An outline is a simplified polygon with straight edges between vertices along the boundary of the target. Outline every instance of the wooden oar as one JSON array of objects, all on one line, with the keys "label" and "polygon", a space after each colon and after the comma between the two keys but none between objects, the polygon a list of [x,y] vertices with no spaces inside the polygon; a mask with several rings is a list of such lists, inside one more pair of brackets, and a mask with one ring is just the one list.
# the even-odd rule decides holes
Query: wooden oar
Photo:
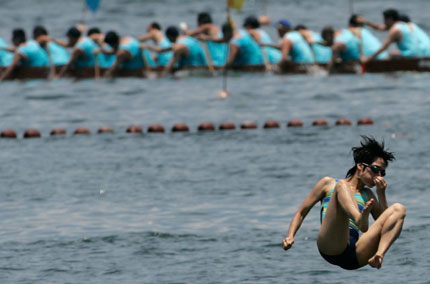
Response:
[{"label": "wooden oar", "polygon": [[201,42],[202,46],[204,50],[205,56],[208,66],[209,71],[212,73],[216,72],[215,71],[212,60],[211,56],[209,51],[207,42]]}]

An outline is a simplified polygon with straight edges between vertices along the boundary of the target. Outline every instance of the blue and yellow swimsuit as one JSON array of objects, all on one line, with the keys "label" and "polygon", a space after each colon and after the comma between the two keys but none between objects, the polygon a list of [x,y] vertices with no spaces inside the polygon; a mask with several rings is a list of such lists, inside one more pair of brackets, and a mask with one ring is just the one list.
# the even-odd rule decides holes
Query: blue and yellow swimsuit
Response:
[{"label": "blue and yellow swimsuit", "polygon": [[[356,223],[351,219],[349,219],[349,229],[350,233],[349,242],[345,250],[342,254],[334,256],[324,254],[320,251],[321,256],[327,261],[332,264],[337,265],[345,269],[352,270],[360,268],[356,254],[356,247],[355,245],[359,238],[359,229]],[[337,178],[333,187],[326,195],[321,202],[321,223],[324,218],[326,214],[327,209],[335,188],[339,180]],[[360,212],[362,212],[366,204],[369,199],[367,193],[363,192],[360,194],[353,194],[357,202]]]}]

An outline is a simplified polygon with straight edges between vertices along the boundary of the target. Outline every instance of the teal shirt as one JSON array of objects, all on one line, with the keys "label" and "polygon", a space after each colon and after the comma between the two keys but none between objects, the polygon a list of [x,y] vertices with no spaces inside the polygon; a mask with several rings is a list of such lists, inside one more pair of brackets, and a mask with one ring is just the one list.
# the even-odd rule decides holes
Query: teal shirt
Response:
[{"label": "teal shirt", "polygon": [[[11,52],[3,50],[0,49],[0,66],[5,67],[5,66],[9,66],[12,63],[14,54]],[[8,47],[8,45],[0,36],[0,47]]]},{"label": "teal shirt", "polygon": [[[266,52],[268,59],[268,61],[273,64],[275,64],[279,63],[282,57],[282,54],[280,50],[272,47],[265,47],[262,49]],[[268,33],[263,30],[259,29],[258,30],[259,35],[260,33],[261,42],[265,44],[273,44],[273,42]]]},{"label": "teal shirt", "polygon": [[[173,52],[171,51],[167,52],[164,52],[158,53],[157,62],[156,62],[158,66],[166,66],[169,62],[173,56]],[[164,48],[168,48],[172,46],[172,44],[167,37],[163,37],[162,41],[159,43],[159,47]]]},{"label": "teal shirt", "polygon": [[94,41],[87,37],[85,37],[76,44],[76,47],[84,52],[84,55],[76,60],[75,65],[77,67],[93,67],[95,63],[95,55],[93,54],[93,50],[98,49],[98,46]]},{"label": "teal shirt", "polygon": [[312,49],[315,56],[315,61],[318,63],[326,63],[330,62],[332,55],[332,51],[330,47],[319,44],[323,42],[323,40],[320,34],[312,31],[312,41],[315,43],[312,45]]},{"label": "teal shirt", "polygon": [[360,59],[360,41],[351,31],[347,29],[342,29],[341,34],[336,37],[334,42],[337,43],[341,43],[345,44],[346,48],[345,52],[340,53],[340,56],[343,61],[358,60]]},{"label": "teal shirt", "polygon": [[[112,54],[98,53],[96,59],[98,62],[98,64],[100,68],[104,68],[106,69],[111,67],[114,63],[116,59],[116,55]],[[112,51],[112,49],[108,44],[104,46],[104,49],[107,51]]]},{"label": "teal shirt", "polygon": [[394,27],[400,31],[402,35],[402,39],[401,41],[397,43],[397,46],[400,51],[402,56],[407,57],[419,57],[420,55],[420,51],[419,47],[418,38],[408,25],[409,24],[402,22],[398,22],[400,23],[396,23]]},{"label": "teal shirt", "polygon": [[[361,32],[361,42],[364,56],[368,57],[372,55],[380,49],[382,45],[380,41],[368,30],[362,27]],[[380,59],[386,59],[390,56],[389,55],[387,51],[385,51],[381,53],[375,58]]]},{"label": "teal shirt", "polygon": [[296,31],[292,31],[284,35],[285,38],[289,39],[292,43],[292,47],[289,53],[290,58],[291,57],[292,61],[297,63],[306,64],[314,63],[314,57],[310,46],[309,45],[300,33]]},{"label": "teal shirt", "polygon": [[26,58],[20,63],[24,66],[41,67],[45,66],[49,66],[49,61],[48,56],[46,52],[37,42],[33,40],[29,40],[24,44],[19,47],[18,46],[17,52],[23,55]]},{"label": "teal shirt", "polygon": [[50,42],[48,45],[48,49],[52,62],[52,64],[57,65],[65,65],[69,62],[70,56],[67,50],[63,47],[54,42]]},{"label": "teal shirt", "polygon": [[207,65],[206,57],[203,48],[197,39],[194,38],[189,36],[185,36],[178,39],[178,43],[180,44],[184,44],[188,49],[188,56],[186,57],[181,57],[179,61],[179,66],[202,66]]},{"label": "teal shirt", "polygon": [[[226,62],[228,53],[228,47],[226,43],[218,43],[210,41],[206,41],[211,59],[214,66],[224,66]],[[221,30],[218,34],[219,39],[223,37]]]},{"label": "teal shirt", "polygon": [[232,38],[231,43],[235,45],[239,48],[239,52],[236,58],[235,57],[234,65],[262,65],[264,62],[263,57],[260,46],[258,44],[249,34],[249,33],[243,30],[240,30],[240,38]]},{"label": "teal shirt", "polygon": [[418,39],[418,44],[420,52],[420,56],[425,57],[430,57],[430,38],[428,34],[422,29],[417,25],[415,23],[411,23],[414,29],[414,33],[416,33],[417,41]]},{"label": "teal shirt", "polygon": [[145,58],[148,63],[149,67],[155,66],[154,65],[154,63],[148,51],[146,50],[142,53],[140,48],[139,47],[139,43],[136,38],[128,37],[128,39],[126,43],[122,44],[119,46],[119,50],[126,50],[131,53],[132,57],[132,59],[123,62],[120,67],[122,69],[132,69],[130,70],[138,69],[144,67],[145,67],[145,61],[143,60],[143,56],[145,56]]}]

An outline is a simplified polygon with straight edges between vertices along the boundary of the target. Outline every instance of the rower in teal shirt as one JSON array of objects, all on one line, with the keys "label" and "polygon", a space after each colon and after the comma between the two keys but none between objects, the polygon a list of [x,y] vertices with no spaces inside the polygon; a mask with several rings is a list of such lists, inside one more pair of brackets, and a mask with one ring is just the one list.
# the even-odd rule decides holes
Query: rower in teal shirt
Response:
[{"label": "rower in teal shirt", "polygon": [[12,33],[12,41],[16,48],[12,61],[5,71],[0,75],[0,81],[1,81],[10,76],[17,66],[19,65],[31,67],[45,67],[49,66],[48,56],[46,52],[36,41],[32,40],[27,41],[26,38],[25,31],[22,29],[15,29]]},{"label": "rower in teal shirt", "polygon": [[7,48],[8,46],[8,44],[0,37],[0,66],[2,67],[9,66],[12,62],[13,56],[13,52],[8,51],[1,49],[2,48]]},{"label": "rower in teal shirt", "polygon": [[50,40],[48,36],[48,33],[45,27],[39,25],[34,27],[33,32],[33,39],[41,45],[47,51],[48,57],[50,61],[50,64],[57,65],[66,65],[70,59],[69,54],[65,47],[60,45],[54,41]]},{"label": "rower in teal shirt", "polygon": [[340,58],[344,61],[355,60],[359,60],[361,55],[360,39],[355,36],[350,30],[346,29],[342,29],[341,31],[337,32],[336,36],[335,34],[334,44],[342,44],[346,47],[339,53]]},{"label": "rower in teal shirt", "polygon": [[246,65],[260,65],[264,64],[263,56],[262,51],[258,43],[253,39],[249,33],[244,30],[240,30],[239,32],[235,34],[235,35],[231,41],[231,45],[234,45],[238,50],[235,57],[233,65],[237,65],[241,66]]},{"label": "rower in teal shirt", "polygon": [[[381,43],[370,31],[365,28],[361,28],[361,37],[362,51],[363,55],[367,57],[370,56],[381,48],[382,44]],[[380,59],[386,59],[390,56],[389,55],[387,51],[385,51],[381,53],[375,58]]]},{"label": "rower in teal shirt", "polygon": [[180,36],[177,41],[177,44],[181,44],[186,46],[188,50],[188,56],[183,56],[180,58],[179,65],[182,66],[203,66],[207,65],[206,57],[203,48],[198,40],[190,36]]},{"label": "rower in teal shirt", "polygon": [[300,33],[296,31],[290,31],[285,34],[284,37],[285,40],[289,41],[289,55],[292,61],[297,63],[306,64],[310,64],[314,63],[313,53],[309,45]]},{"label": "rower in teal shirt", "polygon": [[126,60],[121,64],[120,69],[128,69],[132,70],[141,68],[146,66],[146,62],[149,67],[153,67],[154,63],[150,55],[148,50],[142,51],[139,47],[139,43],[136,38],[130,37],[125,37],[121,39],[119,47],[119,51],[123,50],[128,51],[131,55],[131,59]]}]

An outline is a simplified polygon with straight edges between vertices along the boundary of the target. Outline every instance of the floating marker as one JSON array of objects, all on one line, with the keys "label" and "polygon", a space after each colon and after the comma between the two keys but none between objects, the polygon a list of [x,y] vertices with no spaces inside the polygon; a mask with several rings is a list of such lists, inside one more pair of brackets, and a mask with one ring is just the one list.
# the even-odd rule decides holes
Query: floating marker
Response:
[{"label": "floating marker", "polygon": [[234,123],[232,122],[222,122],[219,126],[219,130],[232,130],[236,129],[236,127]]},{"label": "floating marker", "polygon": [[61,128],[56,128],[54,129],[50,132],[51,137],[52,136],[59,135],[66,135],[67,131],[65,129]]},{"label": "floating marker", "polygon": [[287,123],[287,127],[303,127],[303,122],[300,120],[291,120]]},{"label": "floating marker", "polygon": [[164,127],[160,124],[153,124],[148,127],[148,132],[151,133],[164,133],[165,131]]},{"label": "floating marker", "polygon": [[280,128],[280,124],[277,121],[273,120],[269,120],[267,121],[266,121],[263,127],[266,129],[275,128]]},{"label": "floating marker", "polygon": [[215,129],[215,127],[213,123],[209,122],[202,122],[198,127],[198,131],[214,131]]},{"label": "floating marker", "polygon": [[313,121],[312,125],[315,126],[327,126],[328,124],[326,120],[322,119],[318,119],[314,121]]},{"label": "floating marker", "polygon": [[246,121],[241,124],[241,129],[256,129],[257,127],[257,126],[256,122],[252,121]]},{"label": "floating marker", "polygon": [[108,126],[101,126],[103,127],[99,128],[97,132],[100,134],[105,133],[112,133],[114,132],[113,128],[112,128]]},{"label": "floating marker", "polygon": [[189,128],[187,124],[183,123],[175,123],[172,128],[172,132],[188,132],[189,130]]},{"label": "floating marker", "polygon": [[6,129],[2,131],[0,135],[1,138],[17,138],[17,136],[16,132],[12,129]]},{"label": "floating marker", "polygon": [[357,123],[357,125],[373,125],[374,123],[372,119],[367,117],[363,117],[365,118],[360,118]]},{"label": "floating marker", "polygon": [[143,131],[141,127],[137,125],[133,125],[129,126],[126,130],[126,133],[143,133]]},{"label": "floating marker", "polygon": [[342,118],[338,119],[335,123],[335,125],[349,126],[352,125],[351,121],[345,118]]},{"label": "floating marker", "polygon": [[27,139],[28,138],[40,138],[41,136],[41,134],[39,130],[35,129],[28,129],[24,132],[23,137],[23,138]]},{"label": "floating marker", "polygon": [[77,128],[74,132],[75,135],[79,135],[82,134],[87,135],[91,134],[90,130],[88,128],[80,127],[81,128]]}]

